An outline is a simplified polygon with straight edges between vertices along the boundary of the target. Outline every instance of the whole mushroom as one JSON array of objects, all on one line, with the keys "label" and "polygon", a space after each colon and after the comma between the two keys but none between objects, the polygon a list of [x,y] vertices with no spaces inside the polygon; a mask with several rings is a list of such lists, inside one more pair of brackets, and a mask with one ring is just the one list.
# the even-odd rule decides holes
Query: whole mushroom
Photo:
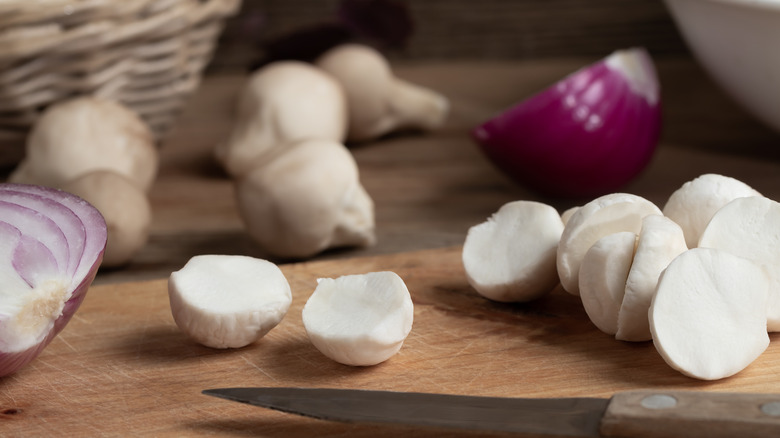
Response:
[{"label": "whole mushroom", "polygon": [[52,105],[42,115],[32,128],[26,144],[25,157],[9,177],[9,182],[34,184],[52,187],[58,187],[86,173],[96,170],[111,170],[128,178],[144,191],[149,190],[157,174],[159,158],[153,135],[147,126],[135,112],[115,101],[91,96],[75,98]]},{"label": "whole mushroom", "polygon": [[238,104],[236,122],[227,140],[216,147],[215,152],[216,158],[230,175],[236,177],[245,174],[262,162],[267,160],[293,142],[308,139],[319,139],[343,142],[346,134],[347,122],[346,100],[338,82],[324,72],[308,63],[297,61],[277,61],[266,66],[253,74],[241,93]]},{"label": "whole mushroom", "polygon": [[434,130],[443,124],[449,111],[449,102],[447,98],[434,91],[395,77],[387,60],[380,52],[368,46],[357,44],[344,44],[330,49],[314,63],[337,79],[345,91],[349,113],[348,140],[357,142],[370,140],[398,130],[407,129]]},{"label": "whole mushroom", "polygon": [[38,185],[58,188],[77,195],[96,207],[106,220],[108,232],[106,248],[101,266],[116,267],[127,263],[148,241],[151,218],[151,207],[147,194],[156,178],[159,162],[159,155],[150,129],[136,113],[118,102],[93,96],[83,96],[57,103],[49,107],[33,127],[27,141],[25,158],[8,178],[12,182]]},{"label": "whole mushroom", "polygon": [[337,142],[325,140],[305,140],[288,146],[283,154],[235,180],[235,185],[239,211],[249,233],[260,246],[273,256],[288,258],[304,258],[312,256],[328,248],[347,246],[366,246],[375,243],[373,202],[360,183],[358,169],[354,159],[345,146]]},{"label": "whole mushroom", "polygon": [[63,185],[61,189],[78,196],[90,203],[102,214],[106,222],[107,230],[107,241],[102,266],[107,267],[116,267],[126,264],[148,241],[152,215],[150,202],[146,195],[131,181],[127,177],[112,171],[98,170],[82,175]]}]

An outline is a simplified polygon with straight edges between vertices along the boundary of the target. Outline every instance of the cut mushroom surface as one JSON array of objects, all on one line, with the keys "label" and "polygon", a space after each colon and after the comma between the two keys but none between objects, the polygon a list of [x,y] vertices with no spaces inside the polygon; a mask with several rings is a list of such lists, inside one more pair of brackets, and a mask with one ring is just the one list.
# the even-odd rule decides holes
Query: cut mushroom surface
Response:
[{"label": "cut mushroom surface", "polygon": [[649,329],[648,312],[661,273],[675,257],[687,250],[682,229],[670,219],[656,214],[646,216],[643,220],[634,257],[626,280],[625,291],[618,317],[618,328],[615,339],[640,342],[653,339]]},{"label": "cut mushroom surface", "polygon": [[384,271],[321,279],[303,308],[302,317],[306,332],[313,345],[326,356],[339,363],[356,366],[371,366],[387,360],[399,351],[412,328],[414,312],[411,296],[403,280],[394,272]]},{"label": "cut mushroom surface", "polygon": [[767,313],[767,330],[774,332],[780,330],[780,203],[762,196],[754,196],[734,199],[716,212],[702,234],[699,243],[699,247],[717,248],[747,258],[764,267],[770,277],[771,283]]},{"label": "cut mushroom surface", "polygon": [[685,235],[687,247],[693,248],[698,245],[701,234],[715,213],[733,199],[750,196],[762,196],[759,192],[743,182],[733,178],[717,174],[705,174],[685,183],[670,196],[662,210],[664,215],[673,220],[681,226]]},{"label": "cut mushroom surface", "polygon": [[190,259],[183,268],[171,274],[168,284],[171,312],[178,327],[198,343],[213,348],[239,348],[251,344],[263,336],[281,321],[289,309],[292,299],[290,286],[281,270],[274,264],[266,260],[236,255],[199,255]]},{"label": "cut mushroom surface", "polygon": [[747,367],[768,347],[769,339],[766,329],[766,308],[769,280],[763,268],[747,259],[722,250],[707,248],[695,248],[687,251],[673,260],[660,278],[657,290],[649,312],[650,327],[655,347],[670,366],[684,374],[698,379],[713,380],[731,376]]},{"label": "cut mushroom surface", "polygon": [[579,273],[580,265],[585,254],[592,245],[601,238],[609,234],[624,231],[639,233],[642,223],[642,218],[651,214],[661,214],[660,209],[650,201],[637,195],[622,193],[614,193],[599,197],[578,208],[568,221],[563,231],[557,252],[557,269],[562,286],[568,292],[575,295],[579,295]]},{"label": "cut mushroom surface", "polygon": [[557,211],[549,205],[532,201],[515,201],[504,205],[486,221],[469,229],[462,251],[462,259],[468,281],[477,292],[488,299],[504,302],[519,302],[532,300],[551,291],[558,282],[556,267],[556,251],[563,228],[563,223]]},{"label": "cut mushroom surface", "polygon": [[625,292],[626,284],[633,259],[637,240],[637,234],[633,232],[625,231],[607,235],[598,240],[586,253],[582,261],[579,274],[580,295],[584,308],[590,319],[599,330],[611,335],[615,335],[618,329],[618,316]]}]

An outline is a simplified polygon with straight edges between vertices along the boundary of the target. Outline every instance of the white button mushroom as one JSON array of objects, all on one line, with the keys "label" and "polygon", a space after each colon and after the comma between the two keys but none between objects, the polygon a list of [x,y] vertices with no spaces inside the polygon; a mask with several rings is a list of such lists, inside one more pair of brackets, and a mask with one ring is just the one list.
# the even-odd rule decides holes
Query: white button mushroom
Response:
[{"label": "white button mushroom", "polygon": [[84,174],[64,184],[61,188],[84,199],[98,209],[105,219],[108,233],[106,248],[101,266],[108,267],[117,267],[128,263],[137,252],[147,243],[152,219],[152,208],[146,195],[139,187],[124,176],[112,171],[97,170]]},{"label": "white button mushroom", "polygon": [[635,251],[637,236],[634,232],[625,231],[610,234],[599,239],[586,253],[580,266],[579,277],[580,296],[585,310],[590,319],[599,330],[611,335],[616,335],[618,328],[618,316],[625,292],[628,277]]},{"label": "white button mushroom", "polygon": [[557,267],[561,283],[564,289],[573,295],[579,295],[579,271],[581,262],[585,254],[592,245],[601,238],[609,234],[624,231],[629,231],[638,234],[641,228],[642,218],[650,214],[661,214],[660,209],[650,201],[637,195],[622,193],[613,193],[596,198],[576,210],[567,222],[561,237],[557,253]]},{"label": "white button mushroom", "polygon": [[662,210],[664,215],[678,223],[684,231],[687,247],[692,248],[697,246],[701,234],[715,212],[732,200],[740,197],[753,196],[761,196],[761,194],[743,182],[733,178],[716,174],[705,174],[685,183],[670,196]]},{"label": "white button mushroom", "polygon": [[235,184],[239,210],[248,232],[261,247],[273,256],[289,258],[306,258],[332,247],[372,245],[375,241],[373,202],[360,183],[357,165],[346,147],[336,142],[324,140],[308,140],[289,145],[285,152],[236,180]]},{"label": "white button mushroom", "polygon": [[246,173],[282,150],[291,143],[308,139],[317,139],[344,142],[347,126],[347,111],[345,97],[339,83],[329,75],[308,63],[296,61],[278,61],[264,67],[253,74],[240,94],[235,124],[227,140],[216,147],[215,156],[229,174],[236,177]]},{"label": "white button mushroom", "polygon": [[79,97],[50,106],[32,128],[26,146],[26,156],[9,177],[10,182],[34,184],[59,188],[64,184],[86,173],[97,170],[107,170],[119,173],[135,183],[145,192],[151,187],[158,169],[158,153],[150,130],[137,114],[117,102],[94,97]]},{"label": "white button mushroom", "polygon": [[533,300],[549,292],[558,282],[556,267],[556,251],[563,228],[563,223],[557,211],[549,205],[531,201],[515,201],[504,205],[488,220],[469,229],[462,251],[462,261],[469,282],[479,294],[489,299],[504,302],[519,302]]},{"label": "white button mushroom", "polygon": [[276,265],[265,260],[245,256],[231,255],[199,255],[190,259],[183,268],[171,274],[168,284],[171,311],[176,324],[186,334],[200,344],[214,348],[239,348],[251,344],[263,336],[281,321],[289,309],[292,299],[290,287],[284,275]]},{"label": "white button mushroom", "polygon": [[387,59],[374,49],[364,45],[354,44],[344,44],[331,49],[316,60],[316,65],[329,73],[341,83],[347,98],[349,114],[348,141],[363,141],[370,140],[400,129],[415,129],[432,130],[443,124],[449,110],[449,101],[439,93],[394,77]]},{"label": "white button mushroom", "polygon": [[685,243],[683,232],[679,225],[664,216],[653,214],[643,218],[642,225],[638,239],[635,253],[626,282],[624,294],[618,317],[618,329],[615,336],[617,340],[634,341],[638,342],[650,340],[652,336],[649,329],[648,312],[660,275],[673,259],[688,249]]},{"label": "white button mushroom", "polygon": [[762,196],[752,196],[734,199],[716,212],[702,234],[699,243],[699,247],[717,248],[752,260],[758,264],[764,266],[770,277],[771,283],[767,314],[767,329],[774,332],[780,329],[780,203]]},{"label": "white button mushroom", "polygon": [[574,206],[567,209],[562,213],[561,214],[561,219],[565,225],[571,217],[579,208],[579,206]]},{"label": "white button mushroom", "polygon": [[319,280],[316,288],[303,308],[302,319],[307,334],[313,345],[326,356],[342,364],[357,366],[369,366],[384,362],[399,351],[412,328],[414,312],[412,299],[406,286],[401,278],[393,272],[385,271],[343,276],[335,279],[326,278]]},{"label": "white button mushroom", "polygon": [[769,281],[764,269],[749,260],[721,250],[705,248],[696,248],[685,252],[672,261],[661,277],[649,313],[650,328],[655,347],[667,363],[684,374],[698,379],[713,380],[728,377],[742,370],[755,360],[768,347],[769,339],[766,329],[766,305]]}]

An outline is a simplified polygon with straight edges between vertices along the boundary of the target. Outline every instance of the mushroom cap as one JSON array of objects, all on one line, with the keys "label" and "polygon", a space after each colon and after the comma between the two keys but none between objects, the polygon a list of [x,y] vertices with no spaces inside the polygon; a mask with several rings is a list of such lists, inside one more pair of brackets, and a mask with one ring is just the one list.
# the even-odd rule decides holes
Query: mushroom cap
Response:
[{"label": "mushroom cap", "polygon": [[74,194],[84,199],[95,207],[104,217],[107,227],[107,243],[101,267],[117,267],[127,263],[147,244],[152,217],[152,209],[149,201],[145,193],[125,176],[112,171],[98,170],[82,175],[62,186],[63,190]]},{"label": "mushroom cap", "polygon": [[468,281],[479,294],[491,300],[506,302],[521,302],[533,300],[551,291],[559,283],[556,267],[556,251],[564,226],[559,214],[552,206],[535,201],[519,200],[505,204],[487,220],[469,229],[462,250],[462,260]]},{"label": "mushroom cap", "polygon": [[386,58],[379,52],[371,47],[359,44],[345,44],[334,47],[316,59],[315,64],[333,76],[344,86],[349,112],[349,138],[354,139],[361,139],[365,135],[362,131],[368,131],[382,119],[389,109],[390,94],[392,89],[393,74]]},{"label": "mushroom cap", "polygon": [[169,300],[174,321],[181,330],[198,343],[213,348],[241,348],[258,340],[279,324],[287,313],[292,301],[291,288],[285,276],[278,266],[266,260],[238,255],[205,254],[192,257],[181,269],[171,274],[168,283]]},{"label": "mushroom cap", "polygon": [[697,247],[701,235],[715,213],[722,207],[734,199],[749,196],[762,196],[759,192],[743,182],[734,178],[716,174],[705,174],[685,183],[670,196],[662,210],[664,215],[678,223],[684,231],[686,242],[689,248]]},{"label": "mushroom cap", "polygon": [[363,246],[375,243],[373,202],[360,183],[357,165],[347,148],[340,143],[324,140],[307,140],[293,144],[281,155],[235,180],[239,211],[249,233],[266,251],[278,257],[303,258],[312,256],[326,249],[341,246]]},{"label": "mushroom cap", "polygon": [[254,73],[244,87],[239,98],[235,124],[226,142],[217,145],[214,156],[232,176],[239,176],[254,168],[294,142],[315,138],[343,142],[347,127],[347,104],[340,84],[329,75],[310,64],[298,61],[277,61]]},{"label": "mushroom cap", "polygon": [[414,317],[414,306],[410,293],[401,277],[390,271],[380,271],[339,277],[318,279],[317,287],[307,301],[302,311],[302,321],[308,337],[314,346],[326,356],[340,363],[355,366],[372,366],[387,360],[399,351],[412,328]]},{"label": "mushroom cap", "polygon": [[147,126],[135,112],[115,101],[91,96],[85,96],[57,103],[48,108],[34,126],[27,141],[25,158],[10,176],[9,181],[56,187],[94,170],[110,170],[125,176],[144,191],[148,191],[157,175],[159,157],[152,133]]}]

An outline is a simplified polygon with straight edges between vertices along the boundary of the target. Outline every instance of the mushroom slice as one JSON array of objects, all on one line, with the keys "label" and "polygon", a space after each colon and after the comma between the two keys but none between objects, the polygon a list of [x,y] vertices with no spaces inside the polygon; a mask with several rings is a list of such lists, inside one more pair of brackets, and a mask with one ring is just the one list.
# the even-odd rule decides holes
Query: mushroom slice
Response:
[{"label": "mushroom slice", "polygon": [[767,312],[767,329],[772,332],[780,331],[780,250],[780,203],[762,196],[736,198],[723,207],[714,215],[702,234],[698,246],[725,250],[733,254],[753,260],[757,264],[764,266],[770,277],[771,282]]},{"label": "mushroom slice", "polygon": [[369,366],[383,362],[398,352],[411,330],[413,321],[413,303],[408,290],[402,279],[396,273],[385,271],[343,276],[335,279],[326,278],[318,280],[318,285],[302,310],[302,319],[307,334],[314,346],[326,356],[342,364],[357,366]]},{"label": "mushroom slice", "polygon": [[761,196],[761,194],[743,182],[733,178],[717,174],[704,174],[684,184],[671,195],[662,209],[664,215],[678,223],[684,231],[687,247],[692,248],[697,246],[701,234],[714,214],[722,207],[732,200],[740,197],[753,196]]},{"label": "mushroom slice", "polygon": [[609,234],[624,231],[629,231],[639,234],[642,222],[642,218],[650,214],[661,214],[660,209],[650,201],[637,195],[622,193],[613,193],[596,198],[576,210],[568,220],[562,234],[557,253],[557,267],[560,280],[564,289],[573,295],[579,295],[579,270],[582,259],[589,248],[601,238]]},{"label": "mushroom slice", "polygon": [[558,282],[556,267],[556,251],[564,226],[559,214],[552,206],[532,201],[515,201],[504,205],[486,221],[469,229],[462,251],[462,259],[466,274],[469,282],[479,294],[489,299],[502,302],[519,302],[533,300],[549,292]]},{"label": "mushroom slice", "polygon": [[292,299],[290,286],[282,272],[276,265],[268,261],[247,256],[231,255],[199,255],[190,259],[183,268],[171,274],[168,284],[170,304],[173,317],[179,328],[197,342],[212,348],[239,348],[250,344],[263,336],[281,321],[289,309]]},{"label": "mushroom slice", "polygon": [[672,261],[659,280],[657,291],[649,311],[650,328],[656,349],[670,366],[691,377],[707,380],[721,379],[735,374],[747,367],[768,347],[769,339],[766,329],[766,317],[765,308],[768,294],[769,280],[764,269],[749,260],[721,250],[706,248],[696,248],[685,252]]},{"label": "mushroom slice", "polygon": [[618,329],[618,316],[626,288],[626,283],[634,256],[637,238],[637,234],[627,231],[606,235],[600,239],[588,250],[583,258],[579,273],[580,296],[585,310],[590,319],[599,330],[611,335],[615,335]]},{"label": "mushroom slice", "polygon": [[97,170],[107,170],[116,172],[125,176],[145,192],[149,191],[156,177],[159,164],[159,155],[151,130],[136,112],[116,101],[92,96],[83,96],[65,100],[48,107],[33,127],[27,139],[25,158],[9,176],[11,182],[58,187],[86,173]]},{"label": "mushroom slice", "polygon": [[687,250],[682,228],[670,219],[660,215],[647,215],[642,222],[642,227],[638,238],[637,247],[625,286],[625,292],[618,316],[618,328],[615,339],[640,342],[653,339],[649,330],[648,311],[661,273],[675,257]]}]

